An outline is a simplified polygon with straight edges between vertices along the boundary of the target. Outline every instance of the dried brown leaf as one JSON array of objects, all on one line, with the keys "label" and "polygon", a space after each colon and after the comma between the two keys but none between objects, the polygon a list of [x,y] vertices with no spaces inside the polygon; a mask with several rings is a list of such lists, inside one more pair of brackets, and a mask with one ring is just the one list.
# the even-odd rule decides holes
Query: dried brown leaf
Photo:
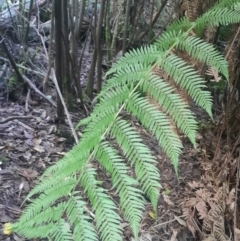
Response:
[{"label": "dried brown leaf", "polygon": [[200,182],[192,181],[193,182],[188,182],[188,185],[193,189],[195,189],[204,187],[204,184]]},{"label": "dried brown leaf", "polygon": [[189,207],[187,208],[195,207],[198,202],[198,199],[194,197],[195,198],[191,198],[184,203],[184,207]]},{"label": "dried brown leaf", "polygon": [[209,235],[208,237],[202,240],[203,241],[217,241],[217,240],[213,235]]},{"label": "dried brown leaf", "polygon": [[211,79],[210,81],[215,82],[219,82],[221,79],[220,75],[219,77],[219,72],[214,68],[213,67],[209,67],[206,72],[206,74],[213,77],[215,79]]},{"label": "dried brown leaf", "polygon": [[183,208],[183,214],[185,218],[188,229],[189,229],[194,237],[195,237],[196,232],[198,227],[196,227],[196,222],[194,220],[194,214],[195,212],[188,208]]},{"label": "dried brown leaf", "polygon": [[206,188],[201,188],[203,189],[200,189],[196,191],[197,196],[205,202],[209,202],[209,200],[211,200],[212,193],[207,190]]},{"label": "dried brown leaf", "polygon": [[170,206],[174,206],[174,203],[171,201],[169,196],[165,194],[163,194],[163,198],[166,203]]},{"label": "dried brown leaf", "polygon": [[179,217],[178,216],[174,216],[174,217],[179,224],[185,227],[187,226],[185,221]]},{"label": "dried brown leaf", "polygon": [[198,212],[199,218],[200,219],[204,219],[206,216],[208,212],[206,205],[206,203],[202,200],[201,200],[196,204],[196,208]]}]

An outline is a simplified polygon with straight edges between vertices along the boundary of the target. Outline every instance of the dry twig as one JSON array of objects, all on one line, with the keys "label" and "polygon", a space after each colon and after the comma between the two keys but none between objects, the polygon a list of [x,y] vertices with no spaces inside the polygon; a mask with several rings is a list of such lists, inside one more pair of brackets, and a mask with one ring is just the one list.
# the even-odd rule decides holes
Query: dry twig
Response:
[{"label": "dry twig", "polygon": [[76,143],[78,143],[78,138],[75,130],[72,123],[68,110],[65,103],[59,87],[57,81],[55,73],[53,67],[51,70],[51,73],[53,80],[54,83],[60,99],[64,108],[65,113],[67,117],[69,124],[70,127]]}]

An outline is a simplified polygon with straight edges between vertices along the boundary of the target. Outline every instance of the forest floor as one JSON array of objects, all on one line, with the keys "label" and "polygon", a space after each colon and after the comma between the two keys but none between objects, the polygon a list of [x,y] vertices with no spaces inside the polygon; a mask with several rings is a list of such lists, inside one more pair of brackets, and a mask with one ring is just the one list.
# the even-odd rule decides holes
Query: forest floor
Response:
[{"label": "forest floor", "polygon": [[[160,171],[162,188],[160,192],[157,215],[153,213],[151,205],[147,205],[142,221],[140,231],[140,241],[179,241],[202,240],[207,237],[221,235],[227,240],[237,228],[236,223],[236,211],[239,193],[237,176],[239,164],[239,156],[234,158],[234,153],[231,153],[232,148],[224,145],[221,140],[219,145],[218,136],[220,131],[218,126],[211,124],[212,123],[200,109],[194,107],[194,111],[201,125],[197,139],[198,146],[195,150],[186,138],[182,137],[184,148],[179,163],[179,172],[177,177],[171,164],[158,146],[156,140],[143,129],[139,130],[158,160],[158,167]],[[17,221],[25,206],[21,206],[24,199],[37,182],[38,178],[45,169],[59,159],[75,144],[72,137],[62,135],[61,133],[70,133],[70,128],[66,125],[58,126],[55,122],[56,109],[34,94],[27,114],[24,101],[10,102],[3,100],[0,104],[0,224]],[[21,241],[26,240],[14,234],[10,236],[4,236],[1,229],[0,234],[0,241]],[[134,241],[128,224],[123,222],[124,231],[124,240]],[[207,220],[221,220],[215,225],[221,226],[220,230],[216,235],[213,222]],[[75,124],[83,117],[79,114],[78,116],[70,115]],[[110,179],[105,176],[104,187],[110,186]],[[213,156],[218,148],[217,156]],[[216,213],[210,215],[211,210]],[[222,207],[222,211],[217,212]]]}]

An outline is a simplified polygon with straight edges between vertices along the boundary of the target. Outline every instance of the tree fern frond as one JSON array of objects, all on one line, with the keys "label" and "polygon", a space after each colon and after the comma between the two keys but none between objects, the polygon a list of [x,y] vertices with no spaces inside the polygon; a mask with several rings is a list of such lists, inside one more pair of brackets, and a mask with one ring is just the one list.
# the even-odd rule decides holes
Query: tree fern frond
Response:
[{"label": "tree fern frond", "polygon": [[138,235],[140,222],[143,212],[144,208],[144,202],[143,198],[142,193],[138,186],[139,184],[137,181],[127,174],[129,170],[124,161],[121,157],[117,154],[115,149],[111,147],[110,143],[105,141],[99,147],[97,152],[96,157],[104,168],[111,174],[114,189],[115,187],[120,198],[120,207],[123,212],[126,219],[130,224],[133,231],[135,237],[139,236]]},{"label": "tree fern frond", "polygon": [[155,106],[147,101],[145,98],[141,98],[137,92],[136,94],[132,96],[130,100],[126,106],[127,111],[137,117],[145,128],[156,137],[159,143],[163,150],[170,159],[173,164],[177,173],[178,167],[177,169],[178,163],[178,158],[181,152],[182,144],[179,138],[175,133],[173,128],[168,118],[163,112],[157,111]]},{"label": "tree fern frond", "polygon": [[175,31],[176,32],[180,32],[178,31],[184,32],[194,27],[195,26],[195,22],[190,22],[188,18],[186,17],[182,17],[184,18],[177,19],[167,27],[166,32],[171,32]]},{"label": "tree fern frond", "polygon": [[[156,211],[160,185],[159,180],[160,176],[156,166],[156,162],[147,143],[143,144],[141,136],[129,120],[125,120],[123,115],[125,111],[134,116],[142,126],[156,138],[163,151],[170,158],[177,174],[178,168],[178,162],[182,147],[180,136],[176,130],[176,127],[189,138],[194,145],[197,125],[194,117],[189,108],[188,103],[180,93],[185,92],[201,107],[211,116],[211,94],[206,90],[205,81],[191,65],[183,60],[186,53],[192,57],[216,69],[228,79],[227,64],[223,57],[210,45],[196,37],[208,25],[215,26],[240,22],[240,16],[233,6],[240,1],[228,0],[221,0],[210,10],[192,23],[186,18],[176,21],[168,27],[164,34],[152,45],[138,49],[126,54],[107,72],[105,85],[94,103],[95,107],[91,115],[86,119],[81,121],[79,125],[85,125],[85,129],[79,143],[57,163],[46,170],[40,179],[40,183],[30,192],[26,199],[31,202],[17,223],[12,225],[14,231],[27,238],[48,238],[58,241],[66,240],[83,241],[87,240],[92,241],[100,240],[105,241],[122,241],[122,233],[120,213],[122,209],[125,218],[130,224],[136,239],[145,202],[142,196],[142,191],[149,197]],[[111,176],[112,182],[120,201],[119,207],[115,204],[107,193],[101,186],[102,182],[97,180],[96,170],[91,165],[92,160],[98,161]],[[86,205],[80,194],[89,201],[90,211],[86,211]],[[84,191],[81,193],[75,191],[79,189]],[[134,168],[134,175],[129,174]],[[181,51],[185,51],[181,59]],[[114,139],[111,143],[109,138]],[[175,51],[179,56],[174,55]]]},{"label": "tree fern frond", "polygon": [[[50,236],[57,230],[55,230],[59,223],[64,212],[67,203],[66,202],[62,202],[57,205],[58,206],[50,207],[48,208],[36,215],[35,215],[34,219],[31,219],[27,221],[21,231],[23,236],[32,237],[30,236],[34,237],[38,231],[32,234],[33,230],[38,230],[38,229],[42,231],[43,228],[47,226],[48,230],[44,231],[44,235],[40,236],[43,238],[44,237]],[[65,232],[60,231],[59,236],[60,234],[60,239],[56,239],[59,240],[69,240],[73,240],[71,232],[66,232],[67,236],[66,238]],[[50,225],[45,226],[46,223],[49,223]],[[65,224],[67,225],[66,221]]]},{"label": "tree fern frond", "polygon": [[197,127],[197,123],[192,112],[188,109],[189,107],[183,100],[181,96],[178,94],[173,93],[174,89],[165,81],[161,79],[157,76],[153,74],[149,79],[143,82],[143,91],[145,92],[155,100],[156,100],[166,113],[168,113],[176,124],[176,125],[180,130],[183,133],[190,139],[194,146],[196,146],[195,138],[196,134]]},{"label": "tree fern frond", "polygon": [[226,7],[230,8],[231,6],[231,8],[235,6],[233,5],[239,3],[239,0],[218,0],[214,7],[215,8],[222,8]]},{"label": "tree fern frond", "polygon": [[[116,113],[120,106],[125,102],[128,97],[130,93],[130,88],[129,90],[128,85],[122,85],[122,83],[117,83],[113,82],[114,85],[110,87],[108,84],[108,88],[103,89],[100,94],[96,97],[96,100],[100,102],[95,106],[95,107],[93,111],[90,116],[82,120],[78,123],[76,129],[80,126],[85,125],[89,123],[89,127],[90,132],[92,132],[92,127],[95,123],[94,121],[95,119],[97,123],[100,118],[100,120],[105,116],[109,117],[109,115]],[[92,126],[90,126],[91,125],[91,121],[93,122]]]},{"label": "tree fern frond", "polygon": [[[95,106],[94,110],[88,119],[91,120],[104,115],[109,115],[109,113],[106,113],[106,109],[110,109],[108,108],[111,107],[111,110],[117,112],[117,109],[118,111],[120,105],[121,105],[125,102],[129,95],[130,91],[128,85],[123,86],[121,83],[117,83],[113,85],[115,86],[108,89],[103,90],[96,98],[100,103]],[[80,125],[84,124],[84,120],[81,122],[80,120]]]},{"label": "tree fern frond", "polygon": [[191,67],[187,65],[187,63],[177,56],[173,55],[169,55],[164,62],[163,62],[161,67],[168,73],[181,88],[186,90],[191,98],[200,106],[207,111],[207,113],[211,116],[212,116],[211,109],[212,101],[211,94],[207,91],[203,91],[202,88],[206,88],[205,84],[205,80],[199,76],[199,74]]},{"label": "tree fern frond", "polygon": [[160,51],[168,51],[171,46],[176,45],[181,41],[181,42],[185,40],[187,36],[188,35],[183,34],[183,32],[182,31],[178,31],[172,30],[174,31],[167,31],[164,33],[162,35],[159,39],[154,42],[154,45],[158,47],[156,48]]},{"label": "tree fern frond", "polygon": [[205,13],[205,14],[196,20],[196,24],[197,28],[201,28],[201,29],[205,26],[219,26],[220,24],[225,25],[232,24],[240,22],[240,16],[238,12],[227,8],[213,8]]},{"label": "tree fern frond", "polygon": [[101,96],[103,95],[111,89],[124,85],[128,85],[129,84],[134,85],[135,82],[139,82],[141,79],[145,79],[149,72],[150,68],[150,66],[145,65],[136,63],[135,64],[122,70],[118,70],[108,81],[104,87]]},{"label": "tree fern frond", "polygon": [[64,241],[73,241],[73,235],[71,231],[70,226],[64,219],[60,219],[55,225],[50,235],[53,240]]},{"label": "tree fern frond", "polygon": [[43,207],[42,211],[37,214],[35,212],[34,218],[29,219],[26,223],[28,226],[37,227],[39,226],[40,227],[46,223],[54,223],[54,224],[60,220],[64,212],[67,202],[62,202],[52,207]]},{"label": "tree fern frond", "polygon": [[131,70],[130,66],[135,66],[136,64],[140,64],[145,66],[147,65],[148,66],[152,64],[158,58],[159,54],[162,54],[162,52],[159,52],[156,47],[155,45],[150,45],[148,46],[143,46],[138,49],[135,49],[128,52],[114,64],[113,65],[111,69],[106,73],[106,77],[122,70]]},{"label": "tree fern frond", "polygon": [[[85,147],[89,149],[90,150],[98,145],[102,138],[102,135],[106,129],[113,121],[115,117],[116,111],[113,110],[115,109],[110,107],[103,113],[99,114],[99,116],[98,116],[89,123],[85,129],[85,133],[87,133],[82,137],[81,142],[84,143]],[[93,127],[95,131],[93,133]],[[87,145],[85,144],[88,143]]]},{"label": "tree fern frond", "polygon": [[[13,224],[12,228],[20,235],[29,239],[33,239],[36,237],[43,238],[47,238],[49,235],[51,231],[55,226],[55,224],[53,223],[48,223],[37,227],[33,227],[28,225],[24,225],[24,224],[19,225],[19,223],[15,223],[17,224]],[[25,224],[27,224],[26,222]]]},{"label": "tree fern frond", "polygon": [[107,241],[113,241],[111,240],[122,241],[122,229],[120,223],[121,218],[119,216],[116,212],[117,208],[113,202],[107,194],[106,194],[104,189],[98,186],[100,182],[96,180],[96,173],[94,169],[86,167],[80,174],[80,180],[81,184],[91,203],[92,208],[95,213],[96,226],[102,240]]},{"label": "tree fern frond", "polygon": [[180,32],[172,31],[174,32],[168,32],[165,34],[155,43],[158,48],[167,49],[174,43],[172,42],[176,43],[176,48],[180,48],[181,50],[185,50],[190,56],[215,68],[220,72],[228,79],[228,66],[227,62],[221,54],[210,44],[205,42],[199,38],[192,36],[187,37]]},{"label": "tree fern frond", "polygon": [[151,154],[150,149],[145,145],[141,142],[141,137],[133,128],[128,122],[122,119],[118,119],[114,124],[109,134],[116,139],[118,144],[122,149],[124,154],[131,164],[135,166],[135,171],[136,177],[140,184],[143,190],[149,197],[155,210],[157,207],[157,203],[159,195],[159,189],[161,186],[159,182],[160,178],[159,173],[157,169],[154,165],[156,162],[155,158]]},{"label": "tree fern frond", "polygon": [[207,43],[200,39],[193,36],[189,36],[189,37],[184,39],[184,41],[179,41],[179,46],[181,50],[185,50],[188,54],[196,59],[205,63],[208,65],[213,67],[221,73],[228,79],[229,78],[228,73],[228,66],[227,62],[224,57],[220,54],[220,52],[215,49],[214,48],[211,44]]},{"label": "tree fern frond", "polygon": [[186,17],[181,18],[176,20],[171,24],[167,27],[167,33],[175,31],[177,33],[181,31],[181,32],[190,31],[188,30],[193,29],[197,28],[197,33],[201,33],[205,26],[219,26],[219,24],[225,25],[229,24],[238,23],[240,18],[238,13],[229,8],[234,6],[234,3],[240,2],[237,0],[226,0],[224,1],[220,1],[211,9],[205,13],[194,22],[190,22],[188,18]]},{"label": "tree fern frond", "polygon": [[57,163],[45,171],[40,180],[43,180],[27,195],[26,200],[30,198],[35,194],[44,192],[45,190],[54,186],[60,182],[60,183],[64,180],[68,180],[68,177],[82,169],[86,163],[86,161],[89,155],[89,150],[83,145],[77,145],[64,157]]},{"label": "tree fern frond", "polygon": [[[115,112],[114,108],[107,108],[101,113],[97,116],[96,115],[85,129],[85,134],[82,138],[79,144],[72,149],[69,153],[56,164],[51,167],[43,174],[42,179],[47,177],[52,182],[54,178],[53,174],[59,178],[63,177],[64,173],[70,175],[79,171],[83,167],[86,162],[90,152],[94,148],[98,145],[101,140],[102,136],[101,136],[105,130],[108,125],[113,122],[115,116]],[[37,188],[41,191],[44,190],[45,186],[40,186]],[[93,132],[93,127],[95,131]],[[75,157],[79,157],[76,159]],[[47,176],[51,175],[51,177]],[[33,195],[34,193],[30,194]],[[68,161],[65,160],[70,160]]]},{"label": "tree fern frond", "polygon": [[86,215],[84,207],[86,206],[86,204],[80,197],[78,192],[74,192],[70,197],[66,206],[66,213],[70,224],[74,227],[73,234],[75,238],[73,239],[76,241],[87,241],[85,240],[91,241],[95,241],[99,240],[98,236],[92,222],[90,221],[94,221],[87,215]]},{"label": "tree fern frond", "polygon": [[34,200],[31,204],[29,204],[24,213],[21,217],[19,221],[23,223],[36,221],[35,218],[38,220],[37,215],[42,212],[50,206],[58,199],[65,196],[69,193],[70,193],[74,186],[75,186],[76,180],[75,178],[71,177],[67,177],[63,180],[62,178],[61,180],[57,179],[57,182],[53,184],[53,183],[49,186],[47,186],[43,193],[41,193],[39,197]]}]

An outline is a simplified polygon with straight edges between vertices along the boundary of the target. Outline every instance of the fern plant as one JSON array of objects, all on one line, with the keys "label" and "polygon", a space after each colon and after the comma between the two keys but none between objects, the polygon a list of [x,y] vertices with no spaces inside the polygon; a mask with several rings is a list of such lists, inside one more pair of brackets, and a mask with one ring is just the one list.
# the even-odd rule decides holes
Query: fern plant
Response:
[{"label": "fern plant", "polygon": [[[156,211],[160,186],[160,174],[155,165],[156,161],[149,147],[143,143],[141,136],[132,125],[124,118],[123,113],[132,114],[148,132],[155,136],[159,144],[171,161],[176,171],[178,170],[178,160],[181,153],[182,145],[177,129],[189,138],[194,146],[197,127],[197,122],[190,110],[186,95],[190,97],[211,116],[211,95],[206,89],[204,80],[191,65],[177,54],[179,50],[186,53],[193,58],[212,67],[228,79],[228,68],[226,60],[213,46],[205,42],[198,37],[205,26],[212,25],[227,24],[240,22],[240,16],[233,10],[232,6],[239,1],[225,0],[219,2],[211,9],[194,22],[190,22],[186,18],[177,21],[170,25],[166,31],[154,44],[136,49],[126,54],[106,73],[106,83],[102,91],[97,98],[97,103],[90,117],[80,121],[79,125],[85,125],[85,131],[80,141],[65,157],[49,168],[45,172],[41,177],[39,183],[29,194],[26,199],[29,203],[18,222],[5,227],[27,238],[45,238],[58,241],[65,240],[89,240],[118,241],[122,240],[121,213],[124,219],[128,221],[136,239],[138,235],[139,227],[145,204],[144,194],[147,195]],[[107,191],[103,189],[96,170],[91,164],[93,160],[98,162],[110,176],[112,181],[112,186],[119,197],[118,205],[111,199]],[[180,94],[183,89],[185,94]],[[134,175],[129,174],[134,170]]]}]

